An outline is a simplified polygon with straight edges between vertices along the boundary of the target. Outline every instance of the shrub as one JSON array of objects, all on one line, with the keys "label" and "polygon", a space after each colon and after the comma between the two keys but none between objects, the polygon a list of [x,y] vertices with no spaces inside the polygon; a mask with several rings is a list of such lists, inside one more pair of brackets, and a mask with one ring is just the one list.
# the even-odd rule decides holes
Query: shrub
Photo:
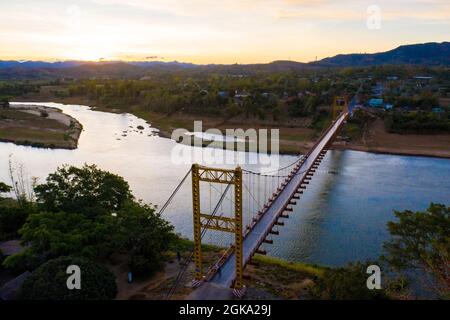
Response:
[{"label": "shrub", "polygon": [[131,255],[129,266],[132,272],[139,276],[149,276],[162,266],[162,258],[161,253],[169,249],[169,246],[177,240],[177,236],[173,232],[173,226],[162,218],[155,211],[153,207],[140,203],[127,203],[123,209],[119,211],[117,216],[120,220],[120,226],[124,233],[125,243],[125,248]]},{"label": "shrub", "polygon": [[40,116],[44,118],[47,118],[49,115],[47,111],[45,110],[41,110],[40,112]]},{"label": "shrub", "polygon": [[129,265],[131,272],[137,277],[148,277],[161,268],[162,264],[162,259],[160,254],[154,250],[150,250],[152,251],[147,253],[146,255],[140,254],[132,254]]},{"label": "shrub", "polygon": [[314,285],[309,288],[308,295],[313,299],[340,300],[362,300],[383,299],[387,298],[383,290],[369,290],[366,284],[368,276],[366,272],[366,265],[359,262],[355,264],[349,264],[348,266],[326,270],[322,276],[318,278]]},{"label": "shrub", "polygon": [[26,271],[30,271],[34,270],[44,263],[45,261],[44,257],[35,253],[31,249],[27,249],[19,253],[8,257],[3,261],[2,266],[4,267],[14,274],[18,275]]},{"label": "shrub", "polygon": [[0,249],[0,271],[2,268],[2,264],[5,259],[5,257],[2,251]]},{"label": "shrub", "polygon": [[35,210],[32,204],[26,203],[20,205],[16,203],[12,204],[5,201],[0,202],[0,240],[5,240],[15,238],[18,236],[18,231],[25,223],[28,216]]},{"label": "shrub", "polygon": [[388,132],[395,133],[410,133],[433,134],[450,132],[450,115],[442,116],[429,112],[412,112],[408,113],[396,112],[390,112],[385,119],[385,126]]},{"label": "shrub", "polygon": [[7,193],[11,191],[12,191],[12,187],[5,184],[6,183],[0,182],[0,193]]},{"label": "shrub", "polygon": [[8,99],[4,98],[2,99],[1,99],[0,103],[0,107],[7,108],[11,107],[10,106]]},{"label": "shrub", "polygon": [[108,255],[118,248],[117,246],[121,239],[116,239],[116,233],[118,227],[116,218],[112,216],[102,216],[95,219],[89,219],[82,214],[59,212],[52,213],[44,212],[31,215],[27,222],[20,231],[22,238],[36,254],[45,256],[45,258],[50,259],[62,256],[78,255],[88,258],[103,257]]},{"label": "shrub", "polygon": [[[104,267],[92,261],[86,259],[75,257],[61,257],[56,259],[50,260],[34,271],[31,276],[26,279],[22,287],[19,298],[25,300],[107,300],[115,298],[117,292],[117,288],[114,275]],[[78,265],[81,271],[81,290],[74,289],[70,291],[67,287],[66,282],[69,275],[66,272],[68,265]]]},{"label": "shrub", "polygon": [[450,240],[449,236],[450,230],[450,208],[443,204],[437,204],[431,203],[429,207],[426,211],[413,212],[409,210],[401,211],[394,211],[397,221],[389,222],[388,227],[389,231],[392,236],[390,240],[384,243],[385,256],[381,257],[396,271],[418,270],[427,273],[431,278],[427,287],[443,298],[450,299]]}]

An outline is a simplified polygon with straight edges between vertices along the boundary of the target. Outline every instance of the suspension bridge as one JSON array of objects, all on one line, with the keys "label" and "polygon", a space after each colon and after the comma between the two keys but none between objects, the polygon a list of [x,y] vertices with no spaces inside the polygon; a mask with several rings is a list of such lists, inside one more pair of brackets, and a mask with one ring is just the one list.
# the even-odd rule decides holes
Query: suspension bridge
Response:
[{"label": "suspension bridge", "polygon": [[[233,296],[242,297],[245,292],[243,273],[245,266],[251,262],[251,258],[257,253],[265,254],[262,245],[273,243],[272,236],[280,234],[279,227],[284,225],[284,219],[287,219],[316,172],[328,149],[345,123],[356,103],[354,98],[348,106],[345,98],[337,97],[333,106],[334,119],[329,127],[324,131],[308,153],[299,157],[288,165],[268,173],[257,172],[238,167],[233,169],[212,168],[194,164],[175,190],[160,212],[164,211],[189,176],[192,180],[192,201],[194,250],[183,262],[173,285],[167,294],[167,299],[173,295],[192,261],[195,266],[193,285],[195,289],[188,299],[229,299]],[[202,241],[208,230],[229,235],[232,243],[218,261],[205,270],[202,248]],[[204,203],[204,198],[208,196],[201,187],[202,183],[213,185],[220,185],[220,189],[213,187],[220,194],[213,208],[212,203],[211,188],[209,189],[210,211],[205,213],[207,207]],[[225,206],[225,199],[229,200],[229,205]]]}]

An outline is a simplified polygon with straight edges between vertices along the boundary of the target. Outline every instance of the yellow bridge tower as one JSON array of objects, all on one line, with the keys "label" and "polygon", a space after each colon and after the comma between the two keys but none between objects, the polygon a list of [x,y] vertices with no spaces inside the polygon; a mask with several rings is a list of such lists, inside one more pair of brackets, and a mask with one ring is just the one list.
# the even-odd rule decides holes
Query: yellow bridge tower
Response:
[{"label": "yellow bridge tower", "polygon": [[334,99],[333,103],[332,112],[332,119],[335,120],[339,114],[341,112],[348,109],[348,101],[347,97],[343,96],[336,96]]},{"label": "yellow bridge tower", "polygon": [[[204,277],[202,263],[202,252],[201,245],[203,228],[219,231],[231,233],[235,234],[235,241],[234,248],[236,260],[236,277],[234,285],[235,289],[243,289],[243,255],[242,200],[242,170],[239,166],[235,169],[221,169],[204,167],[197,164],[192,165],[192,183],[193,205],[194,244],[195,281],[203,281]],[[201,211],[200,202],[200,182],[218,183],[219,184],[234,185],[234,217],[228,217],[216,216],[211,213],[206,213]]]}]

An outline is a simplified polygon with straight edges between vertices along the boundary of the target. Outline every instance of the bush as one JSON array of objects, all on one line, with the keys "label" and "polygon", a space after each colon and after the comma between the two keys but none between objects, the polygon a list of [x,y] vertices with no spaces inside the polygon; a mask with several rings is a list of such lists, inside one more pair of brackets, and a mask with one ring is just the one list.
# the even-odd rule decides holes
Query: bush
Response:
[{"label": "bush", "polygon": [[5,257],[2,251],[0,249],[0,270],[2,269],[2,265],[5,259]]},{"label": "bush", "polygon": [[[114,299],[117,293],[117,288],[114,275],[104,267],[89,260],[76,257],[61,257],[57,259],[50,260],[33,272],[31,276],[26,279],[20,292],[19,299],[26,300],[105,300]],[[70,291],[67,287],[66,282],[69,276],[66,272],[68,266],[75,265],[80,266],[81,274],[81,290],[74,289]]]},{"label": "bush", "polygon": [[1,99],[0,103],[0,107],[7,108],[11,107],[10,106],[8,99],[4,98],[2,99]]},{"label": "bush", "polygon": [[450,114],[444,115],[439,115],[429,112],[412,112],[408,113],[396,112],[395,111],[388,114],[385,119],[385,126],[387,131],[393,133],[410,133],[429,134],[446,133],[450,132]]},{"label": "bush", "polygon": [[450,232],[450,208],[443,204],[437,204],[431,203],[427,210],[415,212],[409,210],[401,211],[394,211],[397,221],[392,221],[388,223],[388,228],[391,235],[391,239],[383,244],[385,254],[382,258],[396,271],[403,271],[419,270],[419,272],[425,272],[430,278],[426,286],[443,298],[450,299],[450,240],[449,236]]},{"label": "bush", "polygon": [[120,226],[124,233],[125,245],[124,249],[130,253],[131,257],[129,265],[132,272],[141,277],[148,276],[152,274],[162,266],[162,258],[161,253],[169,249],[169,246],[173,244],[178,240],[177,236],[173,233],[173,226],[162,218],[155,211],[153,207],[140,203],[127,203],[123,209],[118,212],[118,217],[120,220]]},{"label": "bush", "polygon": [[160,254],[152,249],[152,252],[148,252],[147,255],[139,254],[132,254],[129,265],[131,272],[137,277],[148,277],[161,268],[162,264],[162,259]]},{"label": "bush", "polygon": [[35,210],[33,206],[27,203],[23,205],[19,205],[16,203],[12,204],[4,201],[0,203],[0,240],[6,240],[16,238],[18,237],[18,231],[25,223],[28,216]]},{"label": "bush", "polygon": [[35,214],[31,215],[27,222],[20,231],[23,240],[28,244],[35,254],[44,256],[47,259],[73,255],[82,256],[88,258],[105,257],[117,249],[121,240],[116,238],[115,232],[119,228],[117,218],[112,216],[101,216],[94,219],[90,219],[81,214],[60,212],[51,213],[45,212]]},{"label": "bush", "polygon": [[45,262],[44,256],[34,253],[31,249],[27,249],[22,252],[8,257],[3,261],[2,266],[4,267],[14,274],[18,275],[26,271],[30,271],[34,270]]},{"label": "bush", "polygon": [[313,299],[340,300],[362,300],[383,299],[387,298],[383,290],[369,290],[366,285],[367,279],[369,275],[366,272],[366,265],[359,262],[355,264],[350,264],[346,267],[335,268],[326,270],[323,275],[324,276],[318,278],[314,285],[309,288],[308,295]]},{"label": "bush", "polygon": [[47,111],[43,110],[40,111],[40,116],[44,118],[47,118],[49,115]]},{"label": "bush", "polygon": [[5,184],[6,183],[0,182],[0,193],[7,193],[11,191],[12,191],[12,187]]}]

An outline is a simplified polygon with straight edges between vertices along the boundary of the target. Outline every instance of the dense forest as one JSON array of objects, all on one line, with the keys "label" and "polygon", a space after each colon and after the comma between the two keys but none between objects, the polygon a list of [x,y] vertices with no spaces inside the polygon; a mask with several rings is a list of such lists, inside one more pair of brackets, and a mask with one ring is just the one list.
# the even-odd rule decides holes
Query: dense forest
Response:
[{"label": "dense forest", "polygon": [[[385,118],[388,130],[392,132],[410,133],[417,132],[431,133],[448,132],[448,106],[442,106],[443,113],[438,115],[428,115],[434,108],[439,107],[441,99],[450,99],[450,76],[447,67],[399,66],[386,66],[351,68],[304,68],[297,70],[270,72],[247,69],[242,74],[230,71],[241,71],[237,65],[235,69],[218,66],[212,69],[200,69],[194,68],[167,70],[154,70],[138,75],[109,76],[107,71],[91,77],[69,78],[61,78],[50,80],[42,80],[0,81],[0,100],[16,97],[26,97],[35,94],[43,94],[50,98],[83,98],[95,105],[127,112],[151,112],[168,115],[177,113],[206,116],[229,119],[237,116],[281,123],[286,119],[308,117],[313,119],[312,123],[316,128],[321,129],[317,124],[322,118],[331,116],[330,107],[335,96],[346,96],[350,99],[357,94],[362,105],[366,105],[374,95],[373,89],[381,84],[385,87],[381,97],[394,107]],[[433,80],[424,83],[414,79],[419,75],[425,75]],[[419,111],[421,115],[405,113]],[[87,69],[99,66],[83,66]],[[416,123],[426,121],[424,126]],[[110,64],[108,70],[115,69]]]}]

